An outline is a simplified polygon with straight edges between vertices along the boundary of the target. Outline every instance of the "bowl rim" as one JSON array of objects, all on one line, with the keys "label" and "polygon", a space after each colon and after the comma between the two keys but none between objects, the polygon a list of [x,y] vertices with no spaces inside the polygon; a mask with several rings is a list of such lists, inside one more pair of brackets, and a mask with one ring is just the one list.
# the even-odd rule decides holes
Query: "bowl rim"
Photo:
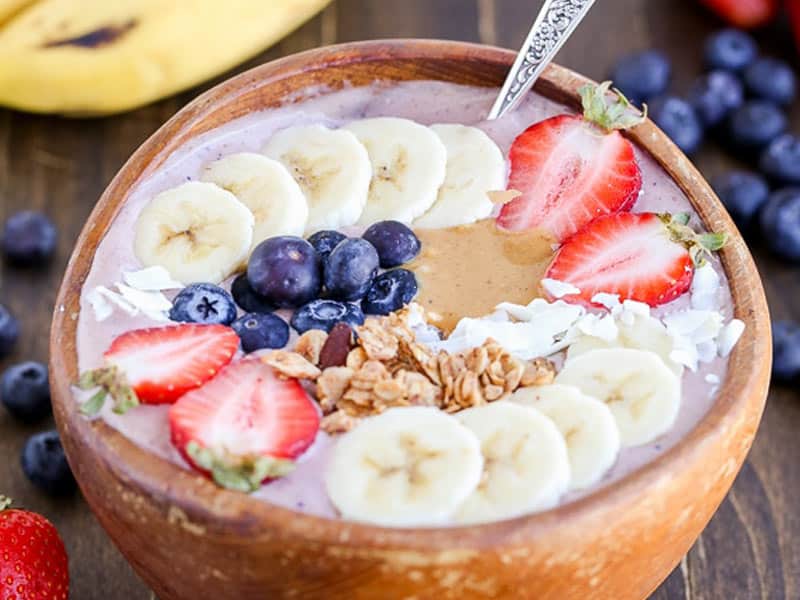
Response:
[{"label": "bowl rim", "polygon": [[[603,510],[622,510],[685,463],[701,460],[704,448],[719,441],[726,431],[745,414],[755,415],[756,427],[766,398],[771,358],[769,315],[763,289],[753,261],[742,238],[708,184],[683,154],[649,120],[626,134],[652,155],[686,194],[705,224],[730,233],[732,241],[720,254],[729,281],[736,315],[748,325],[730,357],[729,367],[749,367],[745,374],[730,368],[709,411],[676,445],[621,479],[586,496],[546,511],[479,525],[412,528],[397,529],[303,513],[218,487],[209,481],[139,447],[101,420],[88,421],[78,414],[70,383],[75,380],[77,359],[74,349],[81,285],[91,267],[95,249],[105,232],[96,233],[96,224],[106,219],[110,226],[133,186],[141,180],[178,134],[188,132],[215,108],[253,87],[266,86],[305,71],[357,63],[401,60],[440,61],[479,61],[505,72],[511,65],[516,54],[509,50],[466,42],[417,39],[398,39],[348,43],[310,50],[265,63],[222,82],[194,99],[167,121],[131,155],[102,194],[82,230],[71,255],[56,300],[50,336],[50,371],[56,422],[62,435],[73,435],[115,473],[116,477],[158,503],[166,513],[176,506],[194,521],[204,523],[211,532],[241,531],[255,540],[278,533],[311,538],[315,543],[422,550],[477,549],[490,544],[509,544],[521,536],[541,535],[568,520],[597,518]],[[539,93],[567,104],[577,105],[577,88],[589,79],[556,65],[549,66],[535,88]]]}]

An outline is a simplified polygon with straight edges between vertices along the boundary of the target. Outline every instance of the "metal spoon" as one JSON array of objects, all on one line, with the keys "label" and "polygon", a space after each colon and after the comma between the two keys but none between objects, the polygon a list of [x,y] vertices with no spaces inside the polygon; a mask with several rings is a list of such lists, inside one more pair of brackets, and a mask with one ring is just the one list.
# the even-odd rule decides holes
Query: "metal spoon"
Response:
[{"label": "metal spoon", "polygon": [[488,119],[493,120],[501,117],[516,106],[520,100],[531,88],[540,75],[591,8],[596,0],[546,0],[539,13],[521,49],[497,99],[489,114]]}]

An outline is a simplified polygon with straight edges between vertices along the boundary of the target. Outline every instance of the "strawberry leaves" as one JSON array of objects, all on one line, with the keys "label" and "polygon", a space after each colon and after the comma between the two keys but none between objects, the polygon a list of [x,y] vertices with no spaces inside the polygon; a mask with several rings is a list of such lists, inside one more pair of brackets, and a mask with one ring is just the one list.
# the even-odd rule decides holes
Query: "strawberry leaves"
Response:
[{"label": "strawberry leaves", "polygon": [[294,462],[290,460],[277,458],[269,456],[235,456],[221,449],[213,450],[201,446],[192,440],[186,447],[186,453],[192,460],[196,466],[210,473],[213,480],[220,486],[224,488],[247,493],[255,491],[259,488],[264,480],[285,476],[294,469]]},{"label": "strawberry leaves", "polygon": [[635,108],[621,91],[611,88],[612,82],[606,81],[598,85],[588,84],[581,87],[579,91],[581,97],[585,120],[594,123],[606,131],[627,129],[640,124],[647,119],[647,105],[644,105],[641,113]]}]

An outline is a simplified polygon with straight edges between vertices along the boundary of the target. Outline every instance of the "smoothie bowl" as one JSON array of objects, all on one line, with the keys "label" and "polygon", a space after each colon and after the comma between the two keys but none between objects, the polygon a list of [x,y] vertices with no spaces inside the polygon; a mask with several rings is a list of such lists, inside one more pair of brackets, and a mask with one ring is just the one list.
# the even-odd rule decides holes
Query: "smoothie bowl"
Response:
[{"label": "smoothie bowl", "polygon": [[765,400],[770,362],[769,319],[761,285],[744,242],[700,175],[677,149],[622,97],[563,68],[551,67],[518,109],[495,123],[484,119],[514,55],[508,51],[448,41],[366,42],[312,51],[253,69],[213,89],[182,110],[137,151],[108,187],[81,234],[59,294],[51,337],[54,407],[67,454],[88,503],[126,558],[162,599],[294,597],[389,598],[426,597],[643,598],[661,582],[689,548],[727,492],[752,442]]}]

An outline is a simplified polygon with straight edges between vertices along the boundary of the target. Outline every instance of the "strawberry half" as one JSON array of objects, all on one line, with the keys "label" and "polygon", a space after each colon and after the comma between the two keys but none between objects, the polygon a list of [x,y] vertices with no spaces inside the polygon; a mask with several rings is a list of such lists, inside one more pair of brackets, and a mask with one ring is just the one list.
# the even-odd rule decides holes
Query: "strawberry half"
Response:
[{"label": "strawberry half", "polygon": [[617,131],[641,123],[645,116],[634,113],[625,97],[617,92],[613,99],[609,95],[610,81],[597,86],[584,86],[581,91],[585,116],[559,115],[532,125],[515,139],[509,152],[510,170],[508,189],[519,191],[521,195],[503,206],[497,220],[498,227],[516,232],[540,227],[562,241],[598,217],[631,209],[639,194],[642,183],[641,171],[636,160],[633,145]]},{"label": "strawberry half", "polygon": [[773,20],[777,15],[779,8],[779,0],[701,0],[702,4],[712,10],[719,16],[732,25],[744,28],[752,28],[764,25]]},{"label": "strawberry half", "polygon": [[255,491],[265,480],[286,475],[293,467],[292,460],[304,452],[313,442],[319,428],[320,419],[318,410],[298,381],[280,376],[270,367],[259,360],[248,358],[227,366],[214,378],[203,386],[186,394],[170,408],[169,415],[172,442],[188,462],[223,487],[246,492]]},{"label": "strawberry half", "polygon": [[676,298],[688,289],[692,280],[695,266],[703,263],[705,254],[721,249],[726,240],[726,235],[717,233],[697,233],[688,226],[689,216],[683,213],[674,216],[651,213],[622,213],[597,219],[566,241],[558,251],[544,277],[568,283],[579,289],[581,293],[565,296],[561,300],[589,305],[594,295],[601,292],[619,295],[621,301],[628,299],[643,302],[653,306],[663,304]]},{"label": "strawberry half", "polygon": [[129,331],[116,338],[104,354],[106,366],[82,374],[78,384],[81,389],[101,388],[91,399],[82,405],[81,410],[86,415],[96,414],[102,407],[108,394],[115,400],[115,412],[123,413],[139,404],[170,404],[187,392],[200,386],[210,379],[223,367],[231,361],[239,346],[239,337],[232,328],[221,325],[181,324],[174,326],[167,326]]}]

